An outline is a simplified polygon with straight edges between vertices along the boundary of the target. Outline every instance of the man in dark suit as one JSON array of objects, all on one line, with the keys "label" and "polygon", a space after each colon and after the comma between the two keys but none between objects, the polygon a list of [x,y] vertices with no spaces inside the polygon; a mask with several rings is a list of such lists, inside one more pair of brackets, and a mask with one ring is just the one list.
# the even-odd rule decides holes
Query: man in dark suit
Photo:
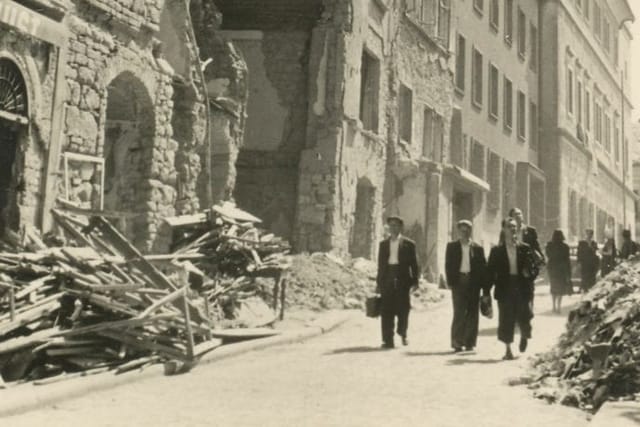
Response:
[{"label": "man in dark suit", "polygon": [[387,218],[390,236],[386,239],[380,242],[378,254],[377,293],[381,294],[381,323],[383,348],[394,348],[394,323],[397,316],[397,332],[402,338],[403,345],[408,345],[407,331],[410,306],[410,289],[418,287],[419,275],[419,270],[417,262],[415,243],[411,240],[401,235],[403,220],[397,216]]},{"label": "man in dark suit", "polygon": [[533,289],[532,283],[535,278],[536,273],[530,270],[534,264],[532,249],[525,243],[518,240],[517,235],[517,222],[512,218],[508,218],[502,221],[503,242],[491,249],[487,267],[487,281],[483,291],[484,295],[489,295],[491,288],[495,286],[494,296],[498,303],[499,312],[498,329],[498,339],[506,345],[504,360],[510,360],[514,358],[511,347],[514,337],[514,330],[517,322],[520,332],[520,352],[526,351],[528,341],[531,337],[531,329]]},{"label": "man in dark suit", "polygon": [[453,312],[453,319],[451,329],[451,345],[455,352],[461,352],[463,345],[466,350],[471,350],[476,346],[478,333],[479,310],[480,292],[485,283],[486,261],[484,250],[481,246],[471,240],[472,224],[469,220],[462,220],[457,223],[459,239],[448,244],[446,249],[445,262],[445,272],[448,285],[452,292]]},{"label": "man in dark suit", "polygon": [[577,248],[577,261],[580,265],[581,275],[581,288],[582,292],[587,292],[596,282],[596,278],[600,265],[600,259],[598,255],[598,244],[593,240],[594,230],[588,228],[585,232],[585,239],[580,241]]}]

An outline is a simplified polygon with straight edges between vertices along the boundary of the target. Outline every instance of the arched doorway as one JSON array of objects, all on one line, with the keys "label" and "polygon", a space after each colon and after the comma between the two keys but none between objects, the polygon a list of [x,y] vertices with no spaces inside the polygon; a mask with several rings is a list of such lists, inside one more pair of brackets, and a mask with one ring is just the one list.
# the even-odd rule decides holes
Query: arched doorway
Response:
[{"label": "arched doorway", "polygon": [[16,158],[20,155],[18,148],[21,136],[24,131],[24,126],[28,121],[28,98],[25,81],[19,68],[14,62],[7,58],[0,58],[0,232],[4,232],[5,228],[17,229],[19,225],[19,215],[17,205],[17,192],[20,186],[18,166],[21,162]]},{"label": "arched doorway", "polygon": [[[150,189],[148,184],[153,154],[155,123],[153,104],[146,88],[136,76],[129,72],[122,72],[108,85],[104,144],[103,153],[105,159],[104,184],[104,209],[129,213],[141,213],[150,211],[148,204]],[[121,230],[140,249],[145,246],[148,235],[147,219],[143,214],[121,221],[118,225]]]},{"label": "arched doorway", "polygon": [[374,218],[375,188],[367,178],[359,178],[356,190],[356,196],[354,220],[351,232],[349,248],[349,252],[352,257],[361,257],[370,259],[372,255],[374,232]]}]

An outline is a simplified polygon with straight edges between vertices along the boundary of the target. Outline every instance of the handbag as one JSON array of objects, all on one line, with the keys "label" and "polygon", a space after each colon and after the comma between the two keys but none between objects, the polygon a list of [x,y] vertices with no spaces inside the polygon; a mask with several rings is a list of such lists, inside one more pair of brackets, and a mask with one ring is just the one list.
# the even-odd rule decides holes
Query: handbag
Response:
[{"label": "handbag", "polygon": [[375,295],[366,298],[365,305],[365,311],[367,317],[376,318],[380,316],[381,310],[381,298],[379,295]]}]

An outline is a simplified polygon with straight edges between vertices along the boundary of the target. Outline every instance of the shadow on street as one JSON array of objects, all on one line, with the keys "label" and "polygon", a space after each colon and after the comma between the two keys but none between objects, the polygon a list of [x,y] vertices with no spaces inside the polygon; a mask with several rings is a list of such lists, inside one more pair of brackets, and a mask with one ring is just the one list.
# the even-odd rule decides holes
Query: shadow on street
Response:
[{"label": "shadow on street", "polygon": [[353,347],[348,347],[335,349],[329,352],[325,353],[325,355],[330,355],[354,353],[363,353],[383,351],[390,351],[381,347],[361,346],[355,346]]},{"label": "shadow on street", "polygon": [[456,354],[451,350],[447,351],[431,352],[411,352],[411,351],[404,353],[408,356],[450,356],[454,354]]},{"label": "shadow on street", "polygon": [[457,366],[461,365],[474,364],[494,364],[504,362],[500,359],[483,359],[463,358],[457,358],[459,359],[454,359],[447,361],[447,365]]}]

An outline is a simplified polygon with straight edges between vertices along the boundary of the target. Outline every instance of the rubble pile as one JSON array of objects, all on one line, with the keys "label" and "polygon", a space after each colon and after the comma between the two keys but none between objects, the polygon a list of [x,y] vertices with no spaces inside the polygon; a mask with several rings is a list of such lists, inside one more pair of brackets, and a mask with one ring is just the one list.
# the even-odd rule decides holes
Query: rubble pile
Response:
[{"label": "rubble pile", "polygon": [[570,313],[565,332],[555,347],[547,353],[536,356],[534,363],[535,373],[529,387],[535,389],[535,395],[539,398],[588,410],[596,410],[607,400],[640,400],[640,256],[627,262],[624,262],[598,283],[586,294],[578,307]]},{"label": "rubble pile", "polygon": [[[195,228],[207,229],[201,233],[190,233],[187,227],[175,227],[178,237],[174,253],[144,256],[102,216],[80,216],[59,209],[52,212],[63,237],[50,240],[48,245],[34,232],[24,233],[15,251],[0,253],[0,374],[4,381],[54,380],[58,378],[114,370],[118,373],[163,361],[168,374],[189,369],[203,354],[221,345],[223,340],[235,338],[220,320],[243,311],[236,308],[244,302],[250,303],[252,295],[267,294],[269,290],[256,288],[251,278],[259,275],[279,277],[287,266],[286,243],[258,231],[253,225],[255,221],[244,221],[248,215],[230,206],[215,206]],[[263,325],[274,322],[277,314],[268,309],[262,313]],[[246,338],[260,336],[260,331],[244,330]],[[173,222],[185,222],[188,218],[176,217]]]},{"label": "rubble pile", "polygon": [[[366,297],[375,291],[377,267],[374,262],[361,258],[343,260],[329,253],[293,254],[290,268],[287,274],[287,307],[307,309],[317,311],[329,309],[363,309]],[[429,304],[441,301],[446,294],[435,285],[421,281],[419,289],[412,294],[412,307],[419,310],[425,308]]]}]

